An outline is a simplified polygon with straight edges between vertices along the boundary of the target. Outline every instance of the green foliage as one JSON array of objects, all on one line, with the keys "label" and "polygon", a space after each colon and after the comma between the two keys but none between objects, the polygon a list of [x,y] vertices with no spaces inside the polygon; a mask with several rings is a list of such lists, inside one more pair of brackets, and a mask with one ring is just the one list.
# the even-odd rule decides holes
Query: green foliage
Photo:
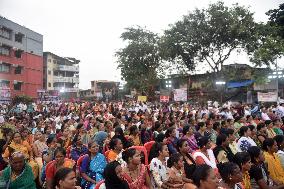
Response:
[{"label": "green foliage", "polygon": [[15,96],[12,100],[13,105],[14,104],[18,104],[22,102],[22,103],[29,104],[33,102],[33,100],[30,96],[24,95],[17,95],[19,96]]},{"label": "green foliage", "polygon": [[259,23],[257,32],[258,31],[253,47],[253,56],[251,57],[251,61],[255,63],[256,65],[261,66],[263,65],[270,66],[276,63],[276,59],[280,58],[284,53],[284,3],[279,6],[279,9],[276,9],[268,11],[267,14],[268,15],[270,20],[267,24],[260,24]]},{"label": "green foliage", "polygon": [[272,27],[273,26],[277,28],[277,33],[283,40],[284,38],[284,3],[283,3],[281,4],[280,4],[278,9],[274,9],[269,11],[266,13],[269,17],[269,23]]},{"label": "green foliage", "polygon": [[184,64],[188,70],[194,70],[198,64],[199,65],[204,64],[216,73],[220,71],[224,63],[230,56],[233,50],[242,49],[247,50],[249,45],[254,38],[256,26],[253,18],[253,14],[246,8],[237,4],[234,5],[230,8],[225,6],[223,2],[218,2],[215,4],[210,4],[207,9],[197,9],[185,16],[184,16],[182,20],[170,26],[170,29],[166,30],[164,35],[161,40],[161,55],[165,60],[174,62],[174,64]]},{"label": "green foliage", "polygon": [[126,30],[121,36],[122,40],[127,43],[126,47],[119,50],[116,54],[118,58],[118,67],[121,71],[122,79],[127,82],[127,86],[131,88],[135,88],[139,92],[148,94],[155,89],[154,88],[158,81],[158,74],[162,71],[161,66],[161,60],[158,51],[158,43],[159,37],[154,33],[138,26],[138,27],[125,28]]}]

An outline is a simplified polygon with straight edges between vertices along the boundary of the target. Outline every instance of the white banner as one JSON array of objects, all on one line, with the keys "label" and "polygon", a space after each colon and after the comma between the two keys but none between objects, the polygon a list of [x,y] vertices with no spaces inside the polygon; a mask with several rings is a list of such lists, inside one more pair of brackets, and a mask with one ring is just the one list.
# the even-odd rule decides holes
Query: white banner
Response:
[{"label": "white banner", "polygon": [[265,102],[277,102],[278,97],[277,92],[271,92],[263,93],[259,92],[257,93],[258,101]]},{"label": "white banner", "polygon": [[186,88],[183,88],[179,89],[174,89],[174,101],[187,101],[187,90]]}]

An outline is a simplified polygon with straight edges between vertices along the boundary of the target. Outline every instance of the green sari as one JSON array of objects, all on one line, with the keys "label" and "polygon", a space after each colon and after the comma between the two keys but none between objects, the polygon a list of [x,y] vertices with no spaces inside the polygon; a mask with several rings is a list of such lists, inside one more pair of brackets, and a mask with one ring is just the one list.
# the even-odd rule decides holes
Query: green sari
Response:
[{"label": "green sari", "polygon": [[7,184],[6,189],[36,189],[36,185],[34,181],[34,176],[32,170],[32,168],[28,165],[26,164],[24,169],[22,173],[16,178],[12,181],[11,179],[12,171],[10,166],[9,166],[3,170],[3,173],[2,178]]}]

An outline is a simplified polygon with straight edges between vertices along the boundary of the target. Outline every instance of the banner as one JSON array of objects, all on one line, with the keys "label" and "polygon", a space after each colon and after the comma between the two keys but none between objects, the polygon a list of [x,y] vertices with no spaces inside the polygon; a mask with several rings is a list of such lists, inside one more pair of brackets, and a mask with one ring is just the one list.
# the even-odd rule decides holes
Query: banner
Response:
[{"label": "banner", "polygon": [[187,101],[187,90],[186,88],[183,88],[179,89],[174,89],[174,101]]},{"label": "banner", "polygon": [[160,96],[160,102],[169,102],[169,96]]},{"label": "banner", "polygon": [[259,92],[257,93],[258,101],[265,102],[277,102],[278,97],[277,92],[271,92],[263,93]]},{"label": "banner", "polygon": [[147,101],[147,96],[138,96],[138,100],[136,101],[145,102]]}]

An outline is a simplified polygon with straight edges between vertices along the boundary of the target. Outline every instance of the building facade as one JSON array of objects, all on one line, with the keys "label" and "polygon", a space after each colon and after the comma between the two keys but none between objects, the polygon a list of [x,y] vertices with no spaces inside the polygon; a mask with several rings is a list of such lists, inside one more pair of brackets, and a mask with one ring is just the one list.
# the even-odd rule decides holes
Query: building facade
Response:
[{"label": "building facade", "polygon": [[37,91],[43,88],[43,37],[42,35],[16,23],[5,18],[0,16],[0,103],[7,102],[11,100],[11,98],[17,95],[27,95],[33,98],[37,98]]},{"label": "building facade", "polygon": [[79,89],[79,63],[80,61],[74,58],[65,57],[61,57],[50,52],[44,52],[43,55],[44,59],[43,76],[44,74],[43,82],[44,88],[48,91],[58,91],[60,95],[64,98],[76,98],[78,97]]}]

